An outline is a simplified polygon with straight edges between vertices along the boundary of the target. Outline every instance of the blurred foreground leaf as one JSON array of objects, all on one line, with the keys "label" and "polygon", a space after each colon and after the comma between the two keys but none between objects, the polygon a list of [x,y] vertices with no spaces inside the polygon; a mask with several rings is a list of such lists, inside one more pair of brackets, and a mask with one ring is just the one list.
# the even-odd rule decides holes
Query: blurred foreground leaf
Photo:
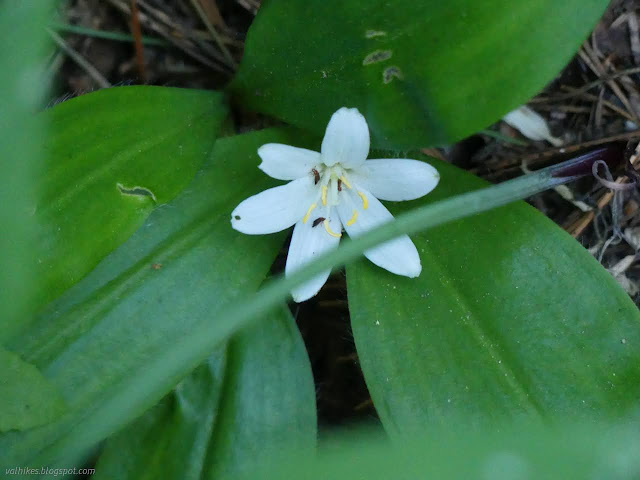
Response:
[{"label": "blurred foreground leaf", "polygon": [[45,135],[45,129],[41,118],[33,115],[44,93],[41,67],[45,57],[46,35],[44,27],[55,2],[51,0],[41,0],[37,2],[24,2],[20,0],[4,0],[0,5],[0,92],[2,96],[0,110],[0,223],[2,231],[0,238],[0,328],[11,318],[22,317],[28,309],[35,275],[32,266],[34,221],[30,207],[33,202],[33,178],[36,173],[40,153],[38,149]]},{"label": "blurred foreground leaf", "polygon": [[445,429],[433,429],[430,434],[411,437],[398,444],[390,444],[366,432],[361,432],[327,443],[314,461],[297,458],[295,451],[282,452],[279,468],[254,473],[244,478],[278,479],[341,480],[363,479],[372,480],[404,479],[451,480],[467,479],[494,480],[585,479],[635,480],[640,477],[640,437],[637,423],[622,427],[613,427],[600,424],[592,425],[573,425],[569,424],[543,429],[525,422],[473,433],[464,430],[459,423],[453,423]]}]

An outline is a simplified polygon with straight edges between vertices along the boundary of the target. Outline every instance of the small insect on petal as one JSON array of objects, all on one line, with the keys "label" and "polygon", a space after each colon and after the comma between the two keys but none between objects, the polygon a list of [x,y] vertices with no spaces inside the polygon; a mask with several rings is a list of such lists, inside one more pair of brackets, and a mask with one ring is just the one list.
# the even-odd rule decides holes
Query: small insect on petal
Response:
[{"label": "small insect on petal", "polygon": [[325,220],[325,217],[318,217],[318,218],[314,220],[312,224],[312,228],[315,227],[321,223]]},{"label": "small insect on petal", "polygon": [[311,172],[313,173],[314,177],[314,184],[317,184],[320,180],[320,175],[317,169],[313,168],[312,168]]}]

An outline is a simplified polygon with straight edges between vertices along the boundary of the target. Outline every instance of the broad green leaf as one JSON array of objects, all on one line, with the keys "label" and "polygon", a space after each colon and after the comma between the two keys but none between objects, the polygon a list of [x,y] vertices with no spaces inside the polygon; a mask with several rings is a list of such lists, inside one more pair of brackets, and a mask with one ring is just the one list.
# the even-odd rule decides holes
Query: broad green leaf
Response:
[{"label": "broad green leaf", "polygon": [[315,388],[306,349],[299,332],[288,310],[284,307],[275,311],[268,319],[241,331],[229,344],[229,381],[225,385],[225,394],[222,399],[220,419],[212,438],[207,467],[208,478],[217,479],[248,471],[258,465],[265,466],[271,463],[275,455],[286,449],[295,446],[299,455],[306,456],[313,452],[316,442],[316,423]]},{"label": "broad green leaf", "polygon": [[448,1],[378,0],[345,1],[341,0],[265,0],[249,32],[241,66],[231,88],[238,100],[248,108],[272,115],[321,135],[331,114],[342,106],[356,107],[367,117],[374,146],[382,148],[410,148],[450,142],[482,129],[529,99],[557,74],[576,51],[608,4],[608,0],[534,0],[522,1],[500,0],[452,0]]},{"label": "broad green leaf", "polygon": [[295,447],[306,455],[313,451],[316,433],[315,390],[305,347],[288,310],[284,306],[261,322],[240,332],[223,348],[197,369],[157,406],[110,439],[96,466],[96,479],[142,479],[146,478],[189,479],[221,478],[255,469],[258,464],[263,468],[276,452]]},{"label": "broad green leaf", "polygon": [[140,229],[84,279],[51,305],[23,336],[18,337],[8,346],[37,367],[65,396],[70,412],[58,422],[25,433],[0,435],[0,465],[40,460],[53,462],[64,452],[81,453],[125,425],[157,402],[207,356],[189,360],[193,346],[187,345],[177,353],[172,347],[189,332],[207,327],[217,334],[219,343],[223,343],[230,333],[228,326],[217,315],[223,308],[251,295],[262,282],[283,242],[284,234],[251,236],[238,233],[230,227],[230,212],[245,198],[277,183],[258,170],[257,148],[266,142],[305,144],[301,134],[282,130],[270,130],[219,140],[215,145],[211,160],[179,197],[164,207],[156,209]]},{"label": "broad green leaf", "polygon": [[9,318],[20,317],[28,310],[31,291],[35,274],[29,262],[32,257],[33,217],[29,214],[34,195],[32,181],[39,158],[38,146],[45,132],[42,118],[32,115],[44,93],[41,65],[45,57],[46,34],[44,26],[53,7],[54,1],[24,2],[20,0],[5,0],[0,5],[0,93],[0,229],[0,325]]},{"label": "broad green leaf", "polygon": [[0,347],[0,363],[2,367],[0,381],[0,432],[11,430],[22,430],[47,423],[61,416],[65,409],[64,403],[61,395],[52,384],[45,379],[35,366],[25,362],[17,355]]},{"label": "broad green leaf", "polygon": [[[421,255],[423,271],[417,280],[395,276],[363,260],[347,266],[348,295],[354,338],[368,387],[385,428],[395,436],[449,422],[459,416],[472,426],[525,416],[545,420],[569,417],[602,419],[616,417],[639,406],[640,384],[640,313],[613,279],[581,245],[535,209],[521,202],[411,236]],[[432,202],[486,185],[483,181],[442,162],[430,160],[440,171],[442,181],[426,202]],[[395,215],[423,201],[386,204]]]},{"label": "broad green leaf", "polygon": [[627,426],[593,425],[574,425],[563,423],[562,427],[544,429],[524,423],[478,432],[468,432],[459,424],[455,423],[420,436],[416,436],[397,444],[390,444],[364,430],[326,443],[325,449],[313,460],[299,458],[294,451],[283,452],[279,468],[258,471],[244,478],[250,479],[257,478],[268,480],[294,479],[343,480],[361,479],[374,480],[402,479],[449,480],[474,479],[485,480],[584,479],[634,480],[640,477],[640,469],[638,424],[635,422]]},{"label": "broad green leaf", "polygon": [[[37,278],[32,304],[36,309],[54,298],[79,280],[107,254],[131,235],[142,223],[154,206],[168,202],[192,179],[198,169],[211,152],[218,128],[226,113],[221,93],[158,87],[120,87],[100,91],[63,102],[40,115],[49,128],[42,152],[43,163],[38,166],[35,188],[37,198],[30,212],[40,226],[34,251],[30,252],[28,267],[33,269]],[[15,321],[7,324],[0,338],[5,338],[20,326]]]}]

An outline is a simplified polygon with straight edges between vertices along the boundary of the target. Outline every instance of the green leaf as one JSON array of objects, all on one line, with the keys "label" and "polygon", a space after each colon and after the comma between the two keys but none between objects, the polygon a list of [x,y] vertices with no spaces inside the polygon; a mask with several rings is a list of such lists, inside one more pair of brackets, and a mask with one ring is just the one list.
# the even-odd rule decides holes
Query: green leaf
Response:
[{"label": "green leaf", "polygon": [[331,114],[342,106],[356,107],[367,117],[374,146],[382,148],[410,148],[450,142],[480,130],[528,100],[558,73],[576,51],[608,4],[607,0],[540,0],[518,1],[504,0],[400,1],[374,0],[345,2],[341,0],[270,0],[263,3],[248,34],[243,61],[230,90],[245,107],[275,116],[292,124],[322,134]]},{"label": "green leaf", "polygon": [[[218,343],[224,343],[231,331],[218,313],[227,306],[254,293],[265,277],[284,240],[284,234],[251,236],[238,233],[230,227],[230,213],[241,200],[277,183],[256,168],[260,161],[256,151],[259,146],[267,142],[305,143],[301,133],[282,130],[270,130],[219,140],[215,145],[211,160],[179,197],[165,207],[156,209],[141,228],[86,277],[46,309],[25,335],[18,337],[9,345],[26,360],[38,366],[46,377],[64,393],[70,413],[58,422],[20,435],[0,435],[0,463],[53,462],[66,452],[82,453],[135,418],[157,402],[207,357],[191,358],[195,345],[186,345],[177,353],[173,348],[177,340],[200,328],[212,329]],[[208,346],[209,353],[215,345],[215,341]]]},{"label": "green leaf", "polygon": [[[544,419],[617,417],[638,406],[640,390],[640,313],[613,279],[582,246],[538,211],[521,202],[411,236],[421,255],[423,272],[416,280],[393,275],[364,260],[347,266],[349,305],[354,336],[366,382],[385,428],[395,436],[462,418],[470,425],[481,425],[523,416]],[[486,185],[483,181],[442,162],[430,160],[439,170],[442,180],[434,192],[427,197],[429,203]],[[415,206],[419,201],[387,204],[395,214]]]},{"label": "green leaf", "polygon": [[225,395],[222,400],[220,421],[212,438],[208,469],[209,478],[221,478],[251,470],[257,465],[264,466],[271,463],[274,455],[294,446],[301,456],[307,456],[314,451],[316,443],[316,418],[315,387],[306,349],[296,325],[287,308],[283,306],[272,314],[268,319],[241,331],[230,343],[229,371],[231,375],[225,386]]},{"label": "green leaf", "polygon": [[392,444],[363,430],[327,443],[325,450],[313,460],[299,458],[294,451],[284,452],[279,468],[254,472],[245,479],[259,478],[267,480],[296,479],[341,480],[364,479],[372,480],[405,479],[451,480],[470,479],[513,480],[538,479],[601,479],[632,480],[640,477],[638,423],[634,422],[626,426],[612,425],[566,425],[544,429],[524,422],[482,432],[468,432],[456,424],[408,439],[399,444]]},{"label": "green leaf", "polygon": [[315,391],[311,371],[304,344],[288,310],[284,306],[264,320],[242,331],[186,379],[163,401],[110,440],[96,467],[96,479],[119,479],[168,478],[183,479],[220,478],[264,467],[274,453],[295,447],[308,455],[314,449],[316,432]]},{"label": "green leaf", "polygon": [[35,366],[25,362],[17,355],[0,347],[0,364],[2,368],[0,379],[0,432],[17,429],[21,430],[30,428],[50,422],[57,418],[64,412],[65,408],[61,395],[53,385],[45,379]]},{"label": "green leaf", "polygon": [[[67,101],[43,113],[41,119],[49,125],[49,134],[43,146],[43,164],[39,166],[35,189],[37,198],[31,211],[40,227],[28,267],[32,268],[37,276],[36,291],[32,303],[34,308],[40,307],[57,296],[84,276],[107,254],[131,235],[141,224],[155,206],[170,201],[192,179],[198,169],[211,152],[218,128],[226,113],[221,93],[145,86],[106,89]],[[0,338],[6,337],[21,325],[14,323],[6,325],[8,332],[0,333]]]},{"label": "green leaf", "polygon": [[53,0],[44,0],[37,2],[23,2],[19,0],[8,0],[0,3],[0,42],[3,47],[0,51],[0,91],[2,95],[0,114],[0,224],[2,231],[0,235],[0,324],[4,324],[8,318],[22,317],[28,309],[35,273],[31,267],[34,221],[32,216],[28,214],[34,198],[32,180],[40,160],[37,146],[44,134],[44,126],[41,117],[32,115],[45,91],[40,64],[46,57],[46,34],[44,28],[54,5]]}]

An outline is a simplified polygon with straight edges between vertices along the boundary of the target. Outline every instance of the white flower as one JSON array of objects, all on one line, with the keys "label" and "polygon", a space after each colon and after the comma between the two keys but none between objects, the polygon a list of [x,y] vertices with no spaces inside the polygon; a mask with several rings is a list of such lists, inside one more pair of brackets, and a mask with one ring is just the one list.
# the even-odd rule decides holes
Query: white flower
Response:
[{"label": "white flower", "polygon": [[563,140],[552,135],[545,119],[526,105],[508,113],[503,118],[504,121],[521,132],[526,137],[535,141],[546,140],[557,148],[563,145]]},{"label": "white flower", "polygon": [[[245,200],[237,206],[231,215],[231,222],[234,229],[246,234],[267,234],[281,231],[295,224],[285,268],[285,276],[299,269],[318,255],[338,246],[343,227],[351,237],[356,237],[379,225],[393,220],[393,216],[378,199],[395,201],[412,200],[423,196],[435,188],[439,180],[439,173],[430,165],[421,161],[406,159],[383,159],[367,160],[370,143],[368,126],[365,119],[357,110],[343,107],[333,114],[326,130],[320,153],[287,145],[271,143],[260,147],[257,151],[263,162],[258,167],[271,177],[282,180],[291,180],[287,184],[266,190]],[[365,256],[375,264],[395,274],[416,278],[421,272],[420,259],[416,248],[407,235],[402,235],[364,252]],[[328,270],[291,291],[295,302],[301,302],[315,296],[331,274]]]}]

